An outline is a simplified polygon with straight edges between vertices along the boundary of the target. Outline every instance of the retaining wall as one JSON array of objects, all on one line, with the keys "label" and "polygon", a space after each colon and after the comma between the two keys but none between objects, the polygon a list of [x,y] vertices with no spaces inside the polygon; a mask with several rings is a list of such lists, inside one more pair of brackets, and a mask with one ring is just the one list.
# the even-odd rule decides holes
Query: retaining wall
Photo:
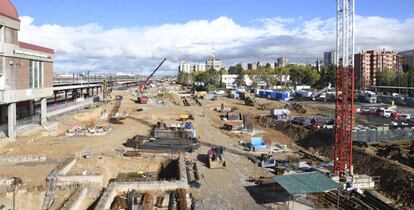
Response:
[{"label": "retaining wall", "polygon": [[84,175],[86,176],[80,175],[74,175],[72,176],[58,176],[57,183],[58,186],[68,185],[79,184],[97,184],[102,185],[103,179],[103,175]]}]

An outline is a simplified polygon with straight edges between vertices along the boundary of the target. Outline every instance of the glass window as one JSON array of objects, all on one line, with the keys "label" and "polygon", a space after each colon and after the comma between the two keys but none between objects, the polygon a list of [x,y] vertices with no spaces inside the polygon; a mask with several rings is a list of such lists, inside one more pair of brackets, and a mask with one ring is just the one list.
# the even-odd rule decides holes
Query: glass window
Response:
[{"label": "glass window", "polygon": [[38,85],[39,79],[38,81],[39,77],[39,62],[37,61],[35,61],[35,65],[33,66],[35,66],[34,71],[34,88],[38,88],[39,87]]},{"label": "glass window", "polygon": [[43,87],[43,74],[44,76],[43,67],[43,63],[39,61],[35,61],[31,60],[29,64],[29,87],[32,88],[39,88]]},{"label": "glass window", "polygon": [[29,88],[33,88],[34,85],[33,80],[34,68],[33,70],[34,66],[34,61],[30,61],[29,64]]}]

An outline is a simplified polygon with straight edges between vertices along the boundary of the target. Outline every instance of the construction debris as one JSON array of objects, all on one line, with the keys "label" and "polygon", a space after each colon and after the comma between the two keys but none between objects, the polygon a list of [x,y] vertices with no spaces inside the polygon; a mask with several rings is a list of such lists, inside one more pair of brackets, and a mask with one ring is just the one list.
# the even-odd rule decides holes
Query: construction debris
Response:
[{"label": "construction debris", "polygon": [[74,136],[101,136],[105,135],[111,131],[113,129],[109,126],[107,126],[97,125],[93,127],[89,127],[85,128],[80,126],[75,126],[67,131],[65,134],[65,136],[73,137]]},{"label": "construction debris", "polygon": [[0,158],[0,162],[21,163],[30,162],[42,162],[46,161],[46,156],[42,155],[41,156],[37,155],[30,155],[28,156],[11,156],[9,157],[5,156],[1,156]]}]

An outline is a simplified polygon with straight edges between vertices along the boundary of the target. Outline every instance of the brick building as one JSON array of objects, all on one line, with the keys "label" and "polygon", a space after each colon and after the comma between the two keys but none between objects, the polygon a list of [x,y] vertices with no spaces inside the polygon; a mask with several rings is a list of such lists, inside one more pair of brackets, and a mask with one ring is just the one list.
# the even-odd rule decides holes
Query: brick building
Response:
[{"label": "brick building", "polygon": [[396,52],[392,51],[388,51],[384,49],[385,50],[372,50],[359,53],[355,55],[355,85],[360,88],[367,88],[378,85],[377,78],[380,78],[381,72],[387,69],[394,72],[398,72],[402,70],[402,65],[401,56]]},{"label": "brick building", "polygon": [[[39,123],[46,124],[47,104],[46,98],[53,95],[53,60],[54,50],[27,43],[19,42],[18,35],[20,28],[20,20],[15,6],[8,0],[0,0],[0,119],[1,129],[11,138],[15,138],[17,133],[18,123],[20,119],[39,116]],[[40,104],[41,109],[36,111],[36,104]]]}]

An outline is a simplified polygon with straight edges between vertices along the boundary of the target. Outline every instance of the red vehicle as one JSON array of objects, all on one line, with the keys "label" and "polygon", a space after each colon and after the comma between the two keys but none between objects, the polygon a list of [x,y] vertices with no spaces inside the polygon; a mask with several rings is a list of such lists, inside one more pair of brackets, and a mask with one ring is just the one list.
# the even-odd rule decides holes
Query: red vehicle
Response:
[{"label": "red vehicle", "polygon": [[397,112],[393,112],[392,114],[391,112],[391,118],[398,120],[401,118],[401,113]]}]

